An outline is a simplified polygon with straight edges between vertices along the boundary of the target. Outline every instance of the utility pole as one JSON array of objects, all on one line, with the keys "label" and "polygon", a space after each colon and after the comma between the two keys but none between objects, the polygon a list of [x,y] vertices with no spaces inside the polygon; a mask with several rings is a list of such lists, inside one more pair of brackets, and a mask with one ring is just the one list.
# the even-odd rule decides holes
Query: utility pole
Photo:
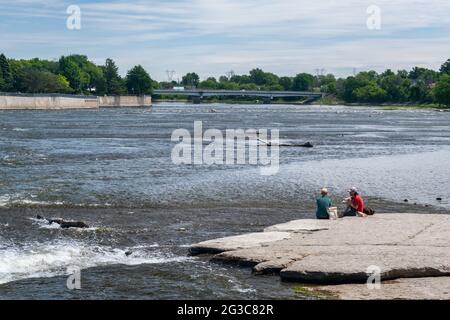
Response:
[{"label": "utility pole", "polygon": [[326,70],[323,68],[317,68],[315,69],[316,75],[317,77],[322,76],[324,75]]},{"label": "utility pole", "polygon": [[226,72],[226,75],[229,80],[235,75],[235,72],[233,70],[229,70],[231,71]]},{"label": "utility pole", "polygon": [[173,70],[166,70],[167,75],[168,79],[168,82],[172,82],[175,74],[176,72]]}]

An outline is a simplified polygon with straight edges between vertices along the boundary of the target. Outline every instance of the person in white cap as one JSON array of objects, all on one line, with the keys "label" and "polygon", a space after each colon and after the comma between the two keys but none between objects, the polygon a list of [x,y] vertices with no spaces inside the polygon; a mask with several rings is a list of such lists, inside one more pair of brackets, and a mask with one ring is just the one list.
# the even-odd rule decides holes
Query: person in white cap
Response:
[{"label": "person in white cap", "polygon": [[322,188],[321,191],[321,195],[317,200],[317,208],[316,215],[317,219],[329,219],[329,215],[328,211],[331,206],[332,206],[332,202],[328,195],[328,189],[326,188]]},{"label": "person in white cap", "polygon": [[358,190],[356,187],[352,187],[349,191],[350,197],[345,199],[346,203],[347,203],[347,207],[343,214],[345,216],[366,216],[364,213],[364,202],[360,195],[359,196]]}]

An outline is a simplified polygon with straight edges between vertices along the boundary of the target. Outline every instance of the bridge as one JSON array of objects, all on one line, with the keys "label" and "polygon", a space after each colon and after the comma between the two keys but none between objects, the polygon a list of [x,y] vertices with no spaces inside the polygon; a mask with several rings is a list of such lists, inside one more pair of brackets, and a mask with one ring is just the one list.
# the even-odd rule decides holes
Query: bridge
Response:
[{"label": "bridge", "polygon": [[264,102],[268,103],[275,98],[284,98],[289,97],[302,98],[306,98],[305,103],[313,101],[322,98],[324,95],[324,93],[313,92],[291,91],[259,91],[237,90],[209,90],[205,89],[183,90],[164,89],[162,90],[154,90],[154,95],[168,95],[187,96],[193,98],[194,103],[200,103],[204,97],[225,97],[229,96],[234,97],[255,97],[262,98]]}]

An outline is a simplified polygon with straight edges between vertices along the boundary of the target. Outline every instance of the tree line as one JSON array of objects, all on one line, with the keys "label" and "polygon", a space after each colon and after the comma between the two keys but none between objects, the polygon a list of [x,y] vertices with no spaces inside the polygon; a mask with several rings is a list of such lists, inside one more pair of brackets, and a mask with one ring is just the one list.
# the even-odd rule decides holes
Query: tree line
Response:
[{"label": "tree line", "polygon": [[313,75],[306,73],[300,73],[293,77],[281,76],[257,68],[244,75],[230,73],[217,78],[211,77],[201,81],[199,75],[193,72],[183,76],[180,82],[158,82],[152,79],[146,70],[139,64],[128,71],[125,77],[120,76],[118,68],[112,59],[106,59],[104,65],[96,65],[83,55],[75,55],[63,56],[57,61],[42,60],[37,58],[29,60],[8,59],[4,54],[0,54],[0,92],[48,93],[63,93],[107,95],[134,94],[151,94],[154,89],[169,89],[180,85],[190,88],[225,90],[314,91],[329,94],[346,103],[410,103],[450,105],[450,59],[445,62],[438,71],[415,66],[411,71],[401,70],[395,72],[388,70],[381,73],[366,71],[344,78],[336,78],[333,74],[321,75]]},{"label": "tree line", "polygon": [[57,61],[42,60],[37,58],[29,60],[25,60],[7,59],[4,54],[0,54],[0,91],[5,92],[38,93],[50,93],[112,95],[131,94],[136,95],[147,94],[151,94],[153,88],[158,86],[158,83],[154,81],[142,66],[138,65],[129,70],[124,78],[120,76],[118,68],[112,59],[106,59],[105,65],[97,65],[90,61],[83,55],[77,55],[63,56]]}]

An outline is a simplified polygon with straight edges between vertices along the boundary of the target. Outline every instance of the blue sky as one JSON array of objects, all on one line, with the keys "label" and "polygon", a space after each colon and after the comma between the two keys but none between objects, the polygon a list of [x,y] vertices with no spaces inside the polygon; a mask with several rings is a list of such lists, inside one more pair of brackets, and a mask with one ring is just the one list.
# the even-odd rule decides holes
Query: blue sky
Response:
[{"label": "blue sky", "polygon": [[[352,74],[354,69],[359,70],[409,69],[415,65],[437,69],[450,55],[450,1],[446,0],[264,0],[146,0],[115,1],[59,0],[0,0],[0,51],[13,58],[39,58],[56,59],[60,56],[75,53],[85,54],[96,63],[101,63],[109,57],[115,60],[123,74],[134,65],[142,64],[156,80],[166,80],[166,70],[176,70],[176,78],[187,72],[196,71],[202,77],[222,75],[231,70],[237,73],[246,73],[255,66],[282,75],[294,75],[300,72],[315,73],[317,68],[342,76]],[[81,10],[81,30],[67,30],[66,23],[68,16],[66,10],[69,5],[78,5]],[[377,5],[381,10],[381,30],[368,30],[366,22],[369,16],[366,9],[371,5]]]}]

